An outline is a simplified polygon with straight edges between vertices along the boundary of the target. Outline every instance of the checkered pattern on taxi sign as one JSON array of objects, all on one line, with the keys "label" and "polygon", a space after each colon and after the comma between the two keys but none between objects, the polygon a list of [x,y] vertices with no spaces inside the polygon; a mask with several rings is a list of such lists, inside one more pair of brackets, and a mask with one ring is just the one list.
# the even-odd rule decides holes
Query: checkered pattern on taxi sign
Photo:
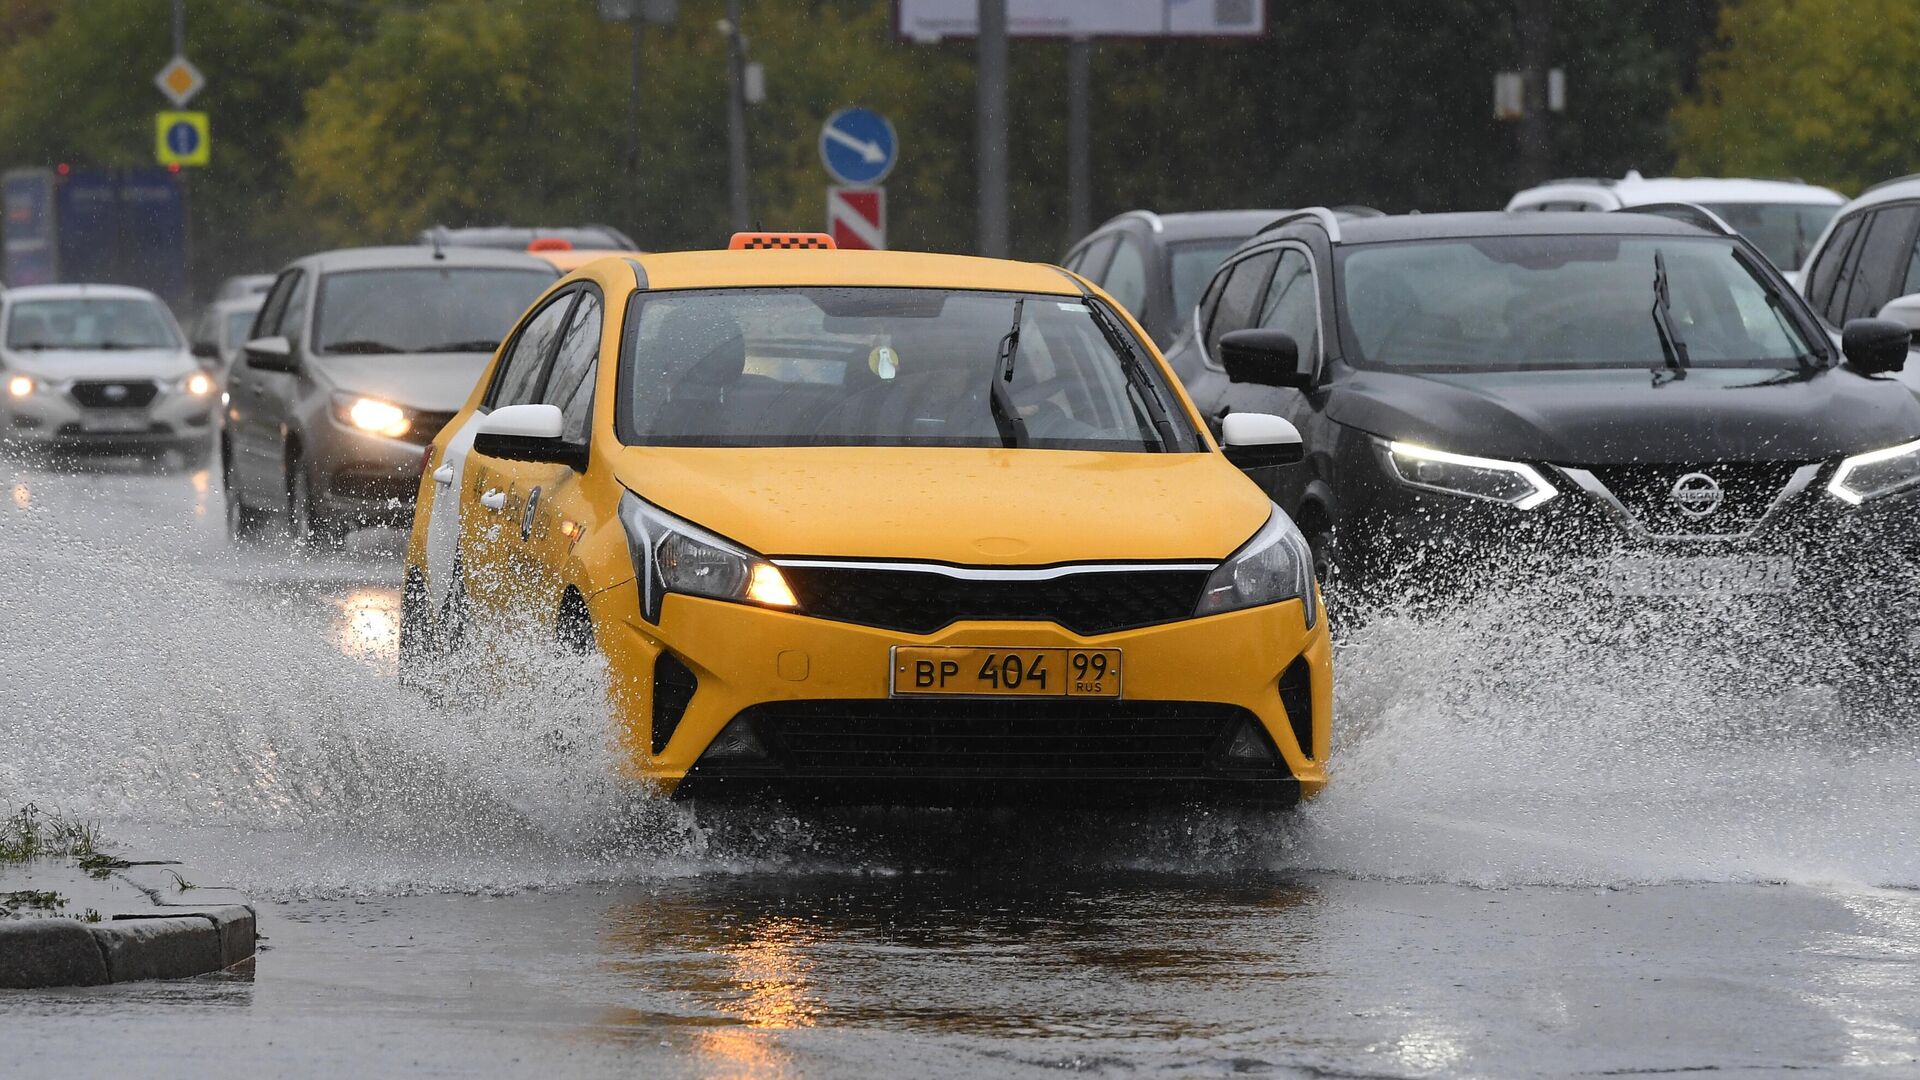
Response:
[{"label": "checkered pattern on taxi sign", "polygon": [[832,250],[837,248],[830,234],[815,232],[742,232],[733,234],[729,246],[729,250],[794,249],[815,249]]}]

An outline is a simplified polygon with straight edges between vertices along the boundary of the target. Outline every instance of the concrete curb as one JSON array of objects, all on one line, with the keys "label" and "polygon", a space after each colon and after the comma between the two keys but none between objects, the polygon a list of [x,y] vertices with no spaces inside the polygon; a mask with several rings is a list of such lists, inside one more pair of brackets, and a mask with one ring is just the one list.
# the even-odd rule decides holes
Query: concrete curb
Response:
[{"label": "concrete curb", "polygon": [[103,923],[58,917],[0,921],[0,988],[17,989],[98,985],[138,980],[183,978],[220,971],[253,958],[257,935],[255,909],[232,889],[190,887],[163,863],[139,863],[122,866],[112,874],[151,906],[113,912]]}]

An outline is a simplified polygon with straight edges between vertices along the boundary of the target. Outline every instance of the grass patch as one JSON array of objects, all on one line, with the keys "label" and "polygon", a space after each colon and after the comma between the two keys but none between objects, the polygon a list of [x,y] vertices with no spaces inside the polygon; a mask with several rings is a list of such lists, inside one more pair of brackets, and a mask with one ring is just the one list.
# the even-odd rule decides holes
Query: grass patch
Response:
[{"label": "grass patch", "polygon": [[13,917],[22,911],[53,913],[66,906],[67,900],[61,893],[49,890],[22,890],[10,892],[0,892],[0,917]]},{"label": "grass patch", "polygon": [[29,804],[0,822],[0,864],[21,862],[44,857],[69,857],[75,859],[82,868],[101,876],[107,871],[124,864],[99,849],[100,838],[95,825],[43,810],[34,804]]}]

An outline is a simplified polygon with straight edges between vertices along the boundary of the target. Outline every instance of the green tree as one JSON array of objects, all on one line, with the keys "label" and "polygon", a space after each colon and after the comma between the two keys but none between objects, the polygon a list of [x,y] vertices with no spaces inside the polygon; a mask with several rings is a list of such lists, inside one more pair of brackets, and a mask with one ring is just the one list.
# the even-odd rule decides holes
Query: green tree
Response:
[{"label": "green tree", "polygon": [[1920,79],[1913,62],[1920,49],[1920,6],[1909,0],[1729,0],[1721,12],[1719,43],[1704,60],[1699,89],[1674,110],[1675,144],[1683,170],[1710,174],[1793,175],[1849,191],[1914,169],[1916,158],[1912,133],[1920,126]]}]

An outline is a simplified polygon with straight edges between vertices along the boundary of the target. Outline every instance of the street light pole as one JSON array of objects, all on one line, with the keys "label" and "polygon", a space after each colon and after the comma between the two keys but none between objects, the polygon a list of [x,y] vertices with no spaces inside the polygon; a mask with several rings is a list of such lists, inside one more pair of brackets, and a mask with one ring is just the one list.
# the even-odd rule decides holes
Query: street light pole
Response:
[{"label": "street light pole", "polygon": [[1067,122],[1069,207],[1067,247],[1091,230],[1090,93],[1092,41],[1085,37],[1074,37],[1068,43],[1068,99]]},{"label": "street light pole", "polygon": [[185,56],[185,0],[172,0],[172,33],[173,55],[178,56]]},{"label": "street light pole", "polygon": [[727,0],[729,111],[728,124],[730,216],[733,230],[744,231],[751,228],[751,212],[749,194],[748,153],[744,86],[745,66],[744,49],[740,26],[740,0]]},{"label": "street light pole", "polygon": [[1007,0],[978,0],[976,140],[977,194],[977,247],[981,256],[1005,258],[1009,252],[1007,94],[1008,71]]},{"label": "street light pole", "polygon": [[641,21],[636,12],[629,20],[630,38],[630,69],[627,120],[625,167],[627,184],[627,212],[630,218],[637,213],[638,203],[639,141],[638,124],[642,52]]}]

